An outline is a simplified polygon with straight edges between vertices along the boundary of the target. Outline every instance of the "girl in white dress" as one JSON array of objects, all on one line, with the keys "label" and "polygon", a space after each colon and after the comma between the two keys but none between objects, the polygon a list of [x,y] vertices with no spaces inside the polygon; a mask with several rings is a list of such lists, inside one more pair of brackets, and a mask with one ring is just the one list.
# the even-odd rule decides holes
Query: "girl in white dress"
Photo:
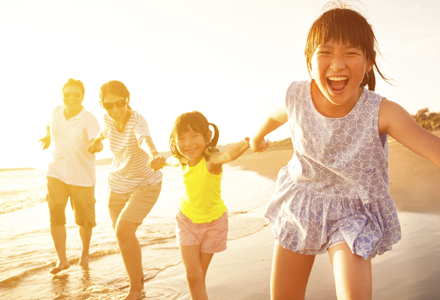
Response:
[{"label": "girl in white dress", "polygon": [[375,71],[387,81],[376,63],[376,40],[371,26],[361,14],[349,8],[339,7],[324,12],[311,26],[306,43],[305,55],[311,80],[292,83],[288,89],[284,104],[270,114],[251,139],[250,144],[254,151],[264,151],[267,147],[263,137],[285,123],[289,124],[294,150],[293,158],[279,173],[276,190],[268,205],[265,215],[270,221],[276,241],[271,280],[271,299],[304,299],[309,276],[316,255],[328,252],[333,268],[338,299],[372,299],[372,281],[371,258],[388,250],[401,238],[400,226],[394,203],[389,194],[388,150],[387,138],[388,134],[402,144],[440,167],[440,139],[418,125],[402,107],[375,93]]}]

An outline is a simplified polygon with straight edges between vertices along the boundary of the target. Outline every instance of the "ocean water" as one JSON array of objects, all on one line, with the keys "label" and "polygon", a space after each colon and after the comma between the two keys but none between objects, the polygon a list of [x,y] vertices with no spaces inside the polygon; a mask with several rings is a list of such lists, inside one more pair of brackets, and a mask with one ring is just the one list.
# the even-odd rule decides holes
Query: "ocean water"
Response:
[{"label": "ocean water", "polygon": [[[109,166],[96,166],[97,184],[95,189],[97,226],[93,230],[88,269],[82,269],[77,265],[81,247],[80,236],[69,204],[66,209],[67,253],[71,265],[70,269],[53,276],[48,272],[55,264],[57,259],[50,233],[48,208],[45,200],[46,194],[46,170],[25,170],[0,172],[0,299],[73,299],[118,299],[127,293],[128,280],[112,228],[107,206],[107,178]],[[164,171],[163,188],[158,202],[139,228],[137,234],[142,250],[145,279],[150,279],[167,268],[180,263],[179,251],[175,239],[175,214],[178,208],[182,190],[181,174],[179,168],[166,167]],[[230,222],[228,239],[236,239],[255,233],[268,224],[263,218],[254,216],[251,210],[266,204],[274,189],[274,182],[253,172],[241,170],[235,167],[225,166],[222,184],[222,195],[228,209]],[[149,299],[176,299],[179,295],[179,291],[165,289],[147,295]]]}]

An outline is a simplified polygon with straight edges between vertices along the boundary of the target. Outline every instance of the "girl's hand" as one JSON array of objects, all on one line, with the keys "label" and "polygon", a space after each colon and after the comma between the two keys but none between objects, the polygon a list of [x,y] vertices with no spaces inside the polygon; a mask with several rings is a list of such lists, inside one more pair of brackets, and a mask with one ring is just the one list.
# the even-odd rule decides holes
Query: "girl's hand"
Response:
[{"label": "girl's hand", "polygon": [[258,141],[256,140],[251,140],[250,142],[250,146],[253,152],[255,152],[259,153],[264,151],[268,149],[269,145],[269,142],[267,142],[263,139]]},{"label": "girl's hand", "polygon": [[156,171],[163,168],[165,166],[166,160],[162,155],[158,154],[157,155],[151,156],[150,157],[150,161],[149,159],[148,166],[154,171]]},{"label": "girl's hand", "polygon": [[103,149],[103,144],[101,140],[97,139],[95,139],[90,145],[88,149],[89,152],[93,154],[101,152]]}]

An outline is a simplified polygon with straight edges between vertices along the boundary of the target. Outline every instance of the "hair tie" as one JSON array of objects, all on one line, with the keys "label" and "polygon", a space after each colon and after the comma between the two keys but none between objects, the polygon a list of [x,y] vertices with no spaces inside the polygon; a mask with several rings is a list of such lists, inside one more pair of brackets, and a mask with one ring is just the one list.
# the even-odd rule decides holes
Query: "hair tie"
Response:
[{"label": "hair tie", "polygon": [[180,164],[183,166],[187,165],[188,163],[188,159],[178,154],[174,154],[173,156],[178,159]]},{"label": "hair tie", "polygon": [[219,149],[211,146],[207,146],[204,151],[205,157],[208,161],[209,159],[209,158],[213,153],[220,152]]}]

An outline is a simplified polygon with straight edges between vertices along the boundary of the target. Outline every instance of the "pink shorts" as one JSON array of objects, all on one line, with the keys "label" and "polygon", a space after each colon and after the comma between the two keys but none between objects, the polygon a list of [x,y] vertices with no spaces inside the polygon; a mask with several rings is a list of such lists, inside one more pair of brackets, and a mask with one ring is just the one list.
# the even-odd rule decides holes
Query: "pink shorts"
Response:
[{"label": "pink shorts", "polygon": [[226,211],[219,219],[206,223],[202,223],[200,224],[194,223],[186,216],[179,209],[176,218],[176,233],[177,243],[181,246],[191,246],[200,245],[200,252],[209,254],[221,252],[227,249],[228,218],[228,212]]}]

